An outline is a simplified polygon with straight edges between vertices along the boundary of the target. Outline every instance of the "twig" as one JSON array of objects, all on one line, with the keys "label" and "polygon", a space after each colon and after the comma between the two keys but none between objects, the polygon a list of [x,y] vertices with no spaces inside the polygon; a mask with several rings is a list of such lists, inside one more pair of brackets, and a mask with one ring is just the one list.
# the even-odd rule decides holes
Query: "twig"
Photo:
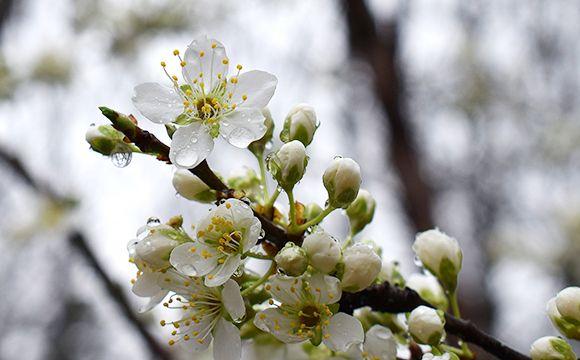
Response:
[{"label": "twig", "polygon": [[[394,313],[410,312],[415,308],[422,305],[434,308],[433,306],[424,300],[414,291],[408,288],[403,289],[389,284],[390,283],[386,282],[380,285],[375,285],[367,289],[357,293],[344,293],[340,301],[340,311],[348,313],[352,313],[355,309],[366,306],[370,306],[373,310]],[[455,335],[466,341],[477,345],[491,354],[502,360],[530,360],[530,358],[512,349],[490,335],[477,328],[474,324],[466,320],[459,319],[447,313],[445,316],[446,321],[445,328],[448,333]]]}]

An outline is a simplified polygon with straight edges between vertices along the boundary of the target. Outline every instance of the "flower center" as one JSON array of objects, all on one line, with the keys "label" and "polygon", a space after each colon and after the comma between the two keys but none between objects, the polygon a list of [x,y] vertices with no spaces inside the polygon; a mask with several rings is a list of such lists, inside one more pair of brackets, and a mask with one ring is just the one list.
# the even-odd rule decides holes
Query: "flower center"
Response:
[{"label": "flower center", "polygon": [[299,314],[300,323],[305,325],[305,327],[310,328],[314,327],[320,323],[321,315],[320,309],[316,305],[308,304],[303,307]]},{"label": "flower center", "polygon": [[224,233],[218,241],[219,247],[218,245],[218,250],[222,253],[226,255],[231,255],[229,254],[237,253],[240,249],[240,243],[242,239],[242,232],[237,230],[229,233]]}]

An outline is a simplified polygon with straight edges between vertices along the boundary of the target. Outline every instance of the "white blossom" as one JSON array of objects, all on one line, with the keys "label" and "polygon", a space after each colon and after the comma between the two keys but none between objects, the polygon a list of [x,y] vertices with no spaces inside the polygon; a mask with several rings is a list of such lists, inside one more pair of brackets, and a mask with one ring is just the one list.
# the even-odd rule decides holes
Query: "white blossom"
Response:
[{"label": "white blossom", "polygon": [[344,270],[341,283],[342,289],[349,292],[358,292],[370,286],[377,277],[381,270],[382,262],[379,256],[375,253],[371,247],[363,244],[356,244],[345,249],[342,257],[342,261],[344,264]]},{"label": "white blossom", "polygon": [[216,197],[214,192],[198,177],[187,170],[183,169],[177,169],[174,174],[172,181],[174,187],[178,194],[187,199],[202,202],[208,202],[215,201]]},{"label": "white blossom", "polygon": [[444,324],[445,324],[443,317],[437,310],[424,306],[419,306],[410,313],[408,320],[408,328],[409,332],[418,343],[422,344],[437,345],[445,336]]},{"label": "white blossom", "polygon": [[198,224],[197,238],[195,242],[186,243],[175,248],[171,254],[170,262],[179,272],[191,276],[205,276],[205,286],[217,286],[226,282],[238,268],[241,262],[242,255],[256,245],[261,231],[260,221],[254,216],[251,208],[242,201],[235,199],[229,199],[210,212],[208,216]]},{"label": "white blossom", "polygon": [[568,318],[576,321],[580,321],[580,287],[569,287],[562,290],[557,294],[556,299],[556,305],[559,312],[564,318]]},{"label": "white blossom", "polygon": [[285,120],[283,129],[280,135],[281,140],[284,142],[288,142],[293,140],[297,140],[304,144],[304,146],[308,146],[312,141],[318,126],[316,115],[314,108],[307,104],[298,104],[291,109]]},{"label": "white blossom", "polygon": [[444,286],[450,291],[454,291],[457,285],[457,279],[462,263],[462,251],[456,239],[452,238],[437,229],[433,229],[417,234],[413,249],[423,266],[439,279]]},{"label": "white blossom", "polygon": [[341,258],[341,246],[332,236],[321,230],[318,230],[307,236],[306,237],[303,242],[302,247],[305,251],[309,259],[311,265],[316,269],[324,273],[329,273],[333,271]]},{"label": "white blossom", "polygon": [[275,153],[269,158],[268,164],[269,170],[280,186],[285,189],[292,189],[303,177],[308,162],[308,158],[306,155],[306,150],[304,146],[300,141],[295,140],[285,144]]},{"label": "white blossom", "polygon": [[530,354],[532,360],[576,360],[577,356],[573,351],[571,346],[565,341],[559,338],[552,336],[546,336],[537,340],[531,345]]},{"label": "white blossom", "polygon": [[174,123],[181,125],[173,135],[170,152],[170,160],[179,168],[193,168],[206,158],[213,149],[214,139],[221,135],[232,145],[243,148],[262,137],[266,131],[262,109],[267,105],[275,90],[278,81],[274,75],[261,71],[252,71],[240,73],[242,66],[237,64],[235,74],[228,78],[229,62],[224,46],[214,39],[203,36],[192,41],[182,59],[177,50],[173,52],[179,59],[182,69],[182,81],[175,75],[170,76],[165,69],[166,63],[161,63],[172,84],[168,86],[152,83],[145,83],[135,87],[134,105],[145,117],[154,122],[163,124]]},{"label": "white blossom", "polygon": [[173,272],[168,272],[159,279],[160,285],[165,289],[175,293],[164,306],[184,311],[183,317],[178,320],[170,322],[161,321],[161,325],[172,325],[176,330],[172,333],[176,338],[169,341],[170,345],[178,344],[191,351],[201,351],[207,348],[213,340],[213,359],[218,360],[239,360],[241,356],[241,341],[238,328],[231,321],[240,321],[245,315],[245,306],[240,291],[239,285],[233,279],[229,279],[220,287],[206,287],[203,283],[201,278],[187,276]]},{"label": "white blossom", "polygon": [[291,242],[289,242],[276,254],[275,259],[278,266],[286,275],[293,276],[299,276],[303,274],[306,270],[308,266],[308,260],[305,250]]},{"label": "white blossom", "polygon": [[335,208],[347,208],[356,198],[360,188],[361,179],[360,166],[353,160],[349,158],[339,158],[341,157],[333,159],[323,174],[323,183],[328,192],[329,200],[328,198],[329,204]]},{"label": "white blossom", "polygon": [[364,334],[362,326],[357,319],[344,313],[333,314],[328,305],[338,303],[341,296],[339,279],[318,273],[308,278],[302,277],[289,277],[282,275],[273,275],[265,287],[271,294],[273,299],[280,303],[275,305],[274,300],[269,303],[275,307],[265,309],[257,314],[253,323],[260,329],[270,333],[279,340],[285,343],[297,343],[310,339],[315,346],[322,341],[328,348],[334,351],[345,351],[354,344],[359,344],[363,342]]}]

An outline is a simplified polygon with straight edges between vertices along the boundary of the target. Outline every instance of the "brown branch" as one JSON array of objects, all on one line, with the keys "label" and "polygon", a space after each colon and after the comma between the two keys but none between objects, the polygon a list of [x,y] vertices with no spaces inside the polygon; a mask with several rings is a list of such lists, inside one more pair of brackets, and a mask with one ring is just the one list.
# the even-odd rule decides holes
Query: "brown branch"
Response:
[{"label": "brown branch", "polygon": [[[409,312],[421,305],[435,308],[424,300],[414,291],[408,288],[401,289],[386,282],[380,285],[375,285],[357,293],[343,293],[340,302],[340,311],[347,313],[352,313],[355,309],[366,306],[370,306],[373,310],[392,313]],[[530,360],[530,358],[512,349],[490,335],[482,331],[469,321],[457,318],[450,314],[446,313],[445,316],[446,321],[445,328],[448,333],[455,335],[467,342],[477,345],[491,354],[502,360]]]}]

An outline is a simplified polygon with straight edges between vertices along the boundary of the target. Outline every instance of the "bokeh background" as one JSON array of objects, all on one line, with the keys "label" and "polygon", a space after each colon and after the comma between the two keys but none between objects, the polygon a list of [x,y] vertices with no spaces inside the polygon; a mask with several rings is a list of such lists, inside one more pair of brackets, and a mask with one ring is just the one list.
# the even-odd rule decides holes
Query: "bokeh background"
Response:
[{"label": "bokeh background", "polygon": [[[164,310],[136,316],[140,300],[130,293],[130,280],[136,270],[127,261],[126,244],[151,215],[163,220],[182,213],[187,223],[195,223],[208,209],[177,197],[171,184],[172,168],[145,156],[135,155],[129,166],[119,169],[107,158],[91,151],[83,136],[91,123],[106,124],[97,107],[103,105],[139,116],[140,125],[167,141],[164,129],[140,117],[130,102],[134,85],[149,81],[165,81],[159,62],[164,59],[173,70],[178,68],[171,51],[184,48],[195,37],[204,33],[223,42],[232,62],[277,74],[280,83],[269,106],[279,126],[292,105],[305,102],[315,106],[321,125],[309,150],[309,172],[297,189],[298,201],[324,203],[325,195],[320,176],[335,154],[355,158],[362,166],[363,186],[375,194],[378,204],[375,220],[362,234],[384,246],[384,259],[400,261],[404,275],[417,271],[410,248],[416,232],[436,226],[460,240],[465,256],[460,288],[462,312],[479,326],[526,353],[534,338],[555,333],[545,315],[545,302],[564,286],[580,283],[580,91],[580,3],[574,0],[547,1],[535,0],[387,0],[249,1],[203,0],[0,0],[0,299],[0,359],[175,359],[188,357],[164,345],[168,334],[157,324]],[[244,164],[256,168],[253,157],[221,141],[207,161],[224,176]],[[326,229],[338,237],[346,235],[347,221],[337,212],[325,222]]]}]

